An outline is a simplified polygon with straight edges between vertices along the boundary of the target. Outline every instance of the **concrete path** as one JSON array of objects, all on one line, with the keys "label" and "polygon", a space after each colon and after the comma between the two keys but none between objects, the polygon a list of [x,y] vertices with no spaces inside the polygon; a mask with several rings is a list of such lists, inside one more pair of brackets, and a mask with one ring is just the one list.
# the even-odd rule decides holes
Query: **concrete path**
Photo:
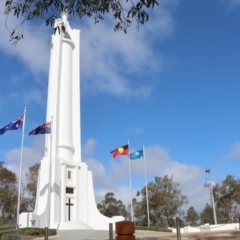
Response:
[{"label": "concrete path", "polygon": [[[49,240],[95,240],[108,240],[109,238],[109,231],[99,230],[59,230],[57,233],[59,234],[56,236],[49,237]],[[135,235],[137,239],[139,237],[143,238],[149,236],[154,237],[158,237],[166,235],[169,235],[169,233],[156,232],[150,231],[136,231]],[[114,240],[115,238],[115,232],[114,234]]]},{"label": "concrete path", "polygon": [[[109,238],[109,232],[107,231],[93,230],[64,230],[66,231],[61,230],[63,231],[58,231],[58,235],[56,236],[49,237],[49,240],[108,240]],[[189,233],[187,233],[181,234],[181,240],[239,240],[240,238],[240,231],[238,228],[237,230],[221,231],[211,232]],[[155,232],[149,231],[136,231],[135,236],[136,236],[136,240],[177,240],[177,238],[176,234],[172,233]],[[38,240],[42,239],[43,240],[45,238],[38,238]],[[115,240],[115,236],[114,234],[114,238]]]}]

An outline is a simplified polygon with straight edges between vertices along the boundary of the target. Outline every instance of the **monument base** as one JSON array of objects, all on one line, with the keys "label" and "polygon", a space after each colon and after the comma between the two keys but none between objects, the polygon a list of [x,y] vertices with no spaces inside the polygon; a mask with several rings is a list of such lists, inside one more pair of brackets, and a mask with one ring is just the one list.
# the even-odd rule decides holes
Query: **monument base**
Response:
[{"label": "monument base", "polygon": [[[88,169],[87,165],[83,162],[71,161],[55,158],[50,167],[48,158],[44,157],[41,162],[41,166],[39,170],[36,201],[35,209],[33,213],[21,213],[19,217],[19,228],[28,227],[33,227],[33,226],[41,228],[48,227],[60,230],[84,229],[107,230],[109,229],[109,223],[113,223],[124,220],[123,216],[117,216],[110,218],[103,215],[98,210],[96,205],[93,187],[92,174]],[[49,199],[49,175],[51,177],[51,194]],[[49,169],[52,170],[52,174],[48,175]]]},{"label": "monument base", "polygon": [[57,224],[56,229],[61,230],[70,230],[68,229],[75,230],[81,230],[92,229],[91,227],[86,224],[82,222],[61,222]]}]

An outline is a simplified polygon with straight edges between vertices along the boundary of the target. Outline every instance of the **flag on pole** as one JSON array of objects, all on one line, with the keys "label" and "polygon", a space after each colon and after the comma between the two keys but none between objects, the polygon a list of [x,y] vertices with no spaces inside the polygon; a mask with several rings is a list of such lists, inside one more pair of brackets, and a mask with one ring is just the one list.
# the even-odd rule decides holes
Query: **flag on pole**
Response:
[{"label": "flag on pole", "polygon": [[130,153],[130,160],[137,160],[141,158],[144,158],[144,153],[142,148],[141,150],[140,150]]},{"label": "flag on pole", "polygon": [[11,130],[16,130],[20,128],[22,128],[24,119],[24,115],[22,115],[22,116],[18,118],[4,127],[0,129],[0,135],[4,134],[6,131]]},{"label": "flag on pole", "polygon": [[120,155],[128,155],[129,153],[129,148],[128,144],[123,146],[122,146],[110,152],[111,153],[113,158],[114,158]]},{"label": "flag on pole", "polygon": [[29,135],[45,134],[50,134],[51,132],[51,122],[47,122],[49,123],[45,123],[39,126],[30,132]]}]

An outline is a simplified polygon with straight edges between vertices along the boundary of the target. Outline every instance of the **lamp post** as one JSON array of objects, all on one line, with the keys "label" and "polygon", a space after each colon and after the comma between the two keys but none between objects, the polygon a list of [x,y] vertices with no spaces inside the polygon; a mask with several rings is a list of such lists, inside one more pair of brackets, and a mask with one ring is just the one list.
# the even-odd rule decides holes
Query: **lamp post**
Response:
[{"label": "lamp post", "polygon": [[212,185],[210,175],[211,170],[210,168],[206,169],[206,173],[208,173],[208,178],[207,178],[209,182],[208,187],[209,185],[211,198],[213,210],[214,220],[214,224],[217,225],[217,221],[215,208],[214,195],[213,197]]}]

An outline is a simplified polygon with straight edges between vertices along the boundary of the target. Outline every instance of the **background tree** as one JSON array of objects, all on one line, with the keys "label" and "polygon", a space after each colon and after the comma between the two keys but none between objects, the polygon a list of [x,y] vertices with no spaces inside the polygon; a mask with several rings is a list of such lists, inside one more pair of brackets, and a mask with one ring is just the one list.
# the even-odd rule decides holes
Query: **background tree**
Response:
[{"label": "background tree", "polygon": [[29,168],[27,173],[26,174],[27,184],[26,189],[28,192],[30,196],[29,195],[28,203],[30,211],[33,211],[35,207],[36,196],[37,188],[38,176],[38,172],[40,167],[40,163],[36,163],[36,164],[30,167]]},{"label": "background tree", "polygon": [[113,0],[95,0],[91,1],[71,0],[48,0],[44,1],[40,0],[18,0],[14,1],[10,0],[5,0],[5,13],[7,16],[12,13],[17,17],[21,17],[21,23],[12,31],[9,39],[15,41],[15,43],[23,37],[23,25],[26,20],[31,20],[35,18],[40,18],[46,20],[46,25],[53,24],[55,19],[58,18],[63,11],[67,11],[71,15],[80,19],[85,16],[89,17],[93,17],[96,23],[103,19],[104,14],[111,14],[116,21],[114,28],[115,31],[123,30],[126,34],[127,29],[131,24],[133,19],[135,20],[138,28],[140,24],[144,24],[148,20],[149,16],[146,10],[150,8],[151,9],[157,4],[159,3],[155,0],[133,0],[129,1]]},{"label": "background tree", "polygon": [[186,222],[191,226],[196,226],[199,219],[199,215],[198,214],[195,210],[193,206],[192,206],[187,210],[187,214],[185,218]]},{"label": "background tree", "polygon": [[240,180],[231,175],[228,175],[225,180],[224,179],[221,183],[217,183],[213,188],[213,192],[216,205],[217,218],[219,223],[233,223],[237,221],[238,221],[238,217],[240,208]]},{"label": "background tree", "polygon": [[125,206],[121,200],[117,200],[114,196],[114,193],[110,192],[107,192],[105,196],[103,201],[102,202],[97,204],[97,207],[102,214],[108,217],[119,216],[127,217],[128,214],[126,209]]},{"label": "background tree", "polygon": [[[155,182],[150,182],[148,185],[149,210],[150,214],[150,222],[151,226],[160,227],[172,227],[174,224],[174,220],[177,215],[182,215],[182,206],[188,203],[187,197],[183,194],[179,188],[179,184],[173,180],[173,176],[170,177],[167,175],[163,177],[155,177]],[[147,226],[147,219],[146,190],[144,186],[140,191],[141,196],[142,194],[142,200],[139,202],[135,202],[136,206],[134,208],[134,217],[135,215],[137,225],[143,225]]]},{"label": "background tree", "polygon": [[201,224],[207,224],[205,223],[214,224],[213,210],[212,206],[211,206],[207,203],[204,208],[202,212],[200,214],[200,220]]},{"label": "background tree", "polygon": [[[17,209],[18,193],[18,184],[16,174],[4,167],[4,163],[0,161],[0,225],[9,224],[15,224],[16,222]],[[22,194],[21,192],[20,201],[20,212],[22,211],[26,211],[27,207],[27,200],[24,196],[24,190]]]},{"label": "background tree", "polygon": [[16,214],[17,190],[17,179],[15,173],[12,172],[3,166],[3,162],[0,162],[0,203],[1,215],[0,213],[1,219],[1,225],[13,223],[16,218]]}]

